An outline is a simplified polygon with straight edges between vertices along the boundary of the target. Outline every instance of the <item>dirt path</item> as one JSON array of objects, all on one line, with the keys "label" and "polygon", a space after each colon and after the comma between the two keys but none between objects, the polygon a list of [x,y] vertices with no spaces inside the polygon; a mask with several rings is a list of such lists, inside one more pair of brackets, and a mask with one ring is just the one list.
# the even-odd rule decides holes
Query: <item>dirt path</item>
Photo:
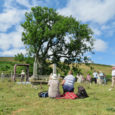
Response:
[{"label": "dirt path", "polygon": [[21,108],[17,110],[12,112],[12,115],[15,115],[20,112],[26,110],[22,108]]}]

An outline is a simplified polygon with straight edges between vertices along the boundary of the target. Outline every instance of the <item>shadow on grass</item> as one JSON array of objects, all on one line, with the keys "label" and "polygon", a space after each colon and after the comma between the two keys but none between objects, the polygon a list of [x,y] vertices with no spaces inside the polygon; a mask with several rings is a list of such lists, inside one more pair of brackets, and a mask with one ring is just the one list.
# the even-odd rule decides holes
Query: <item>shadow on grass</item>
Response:
[{"label": "shadow on grass", "polygon": [[105,109],[108,111],[115,112],[115,108],[110,107]]}]

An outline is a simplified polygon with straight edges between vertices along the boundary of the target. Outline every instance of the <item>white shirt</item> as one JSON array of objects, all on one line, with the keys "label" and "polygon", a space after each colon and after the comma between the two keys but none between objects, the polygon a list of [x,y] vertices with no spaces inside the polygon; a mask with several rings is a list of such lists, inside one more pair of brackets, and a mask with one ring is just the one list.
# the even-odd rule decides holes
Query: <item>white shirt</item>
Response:
[{"label": "white shirt", "polygon": [[64,85],[72,86],[73,87],[74,86],[75,78],[73,75],[68,75],[64,78],[65,82]]},{"label": "white shirt", "polygon": [[21,72],[21,75],[25,75],[25,72]]},{"label": "white shirt", "polygon": [[100,74],[99,72],[99,76],[103,76],[105,75],[101,72]]},{"label": "white shirt", "polygon": [[94,78],[97,78],[97,72],[94,72],[93,74]]},{"label": "white shirt", "polygon": [[112,70],[112,76],[115,76],[115,70]]}]

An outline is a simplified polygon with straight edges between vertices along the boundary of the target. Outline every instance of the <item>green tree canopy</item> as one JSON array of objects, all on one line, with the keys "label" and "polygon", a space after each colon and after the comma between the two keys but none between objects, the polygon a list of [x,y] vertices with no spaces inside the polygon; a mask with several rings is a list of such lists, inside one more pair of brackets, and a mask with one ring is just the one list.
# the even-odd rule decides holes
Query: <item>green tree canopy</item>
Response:
[{"label": "green tree canopy", "polygon": [[93,41],[92,34],[93,34],[91,30],[88,26],[87,24],[82,24],[74,18],[72,16],[68,17],[63,16],[58,14],[55,9],[45,7],[41,7],[37,6],[39,7],[32,7],[30,12],[25,13],[25,17],[26,17],[25,21],[22,25],[22,26],[24,29],[23,33],[22,34],[22,40],[26,46],[27,49],[29,54],[32,55],[36,56],[37,59],[39,64],[39,68],[45,66],[46,66],[46,61],[49,60],[51,60],[47,62],[52,63],[57,63],[62,59],[64,59],[64,62],[68,63],[75,62],[83,62],[81,61],[87,62],[88,60],[89,59],[85,56],[83,55],[87,52],[91,52],[93,47]]}]

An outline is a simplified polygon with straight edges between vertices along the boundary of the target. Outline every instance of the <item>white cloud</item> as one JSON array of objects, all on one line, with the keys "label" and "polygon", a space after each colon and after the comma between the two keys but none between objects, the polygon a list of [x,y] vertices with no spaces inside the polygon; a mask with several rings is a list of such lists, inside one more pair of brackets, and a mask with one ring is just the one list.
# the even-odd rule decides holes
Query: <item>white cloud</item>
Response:
[{"label": "white cloud", "polygon": [[0,30],[1,32],[5,32],[14,25],[19,24],[24,18],[24,16],[25,10],[20,10],[13,8],[14,9],[4,10],[4,12],[0,14]]},{"label": "white cloud", "polygon": [[94,48],[96,51],[103,52],[107,49],[107,43],[100,39],[96,39],[94,43]]},{"label": "white cloud", "polygon": [[7,33],[0,33],[0,49],[3,50],[7,50],[11,48],[18,48],[21,49],[19,48],[24,48],[24,44],[23,43],[21,40],[21,35],[23,30],[20,26],[19,28],[18,26],[17,31],[6,34]]},{"label": "white cloud", "polygon": [[[15,0],[17,1],[11,0],[3,0],[5,1],[4,8],[2,13],[0,13],[0,50],[4,51],[2,52],[4,53],[0,52],[0,56],[4,55],[8,55],[10,56],[16,54],[21,50],[25,47],[24,46],[21,40],[21,32],[23,31],[21,27],[19,26],[20,24],[24,19],[24,14],[26,11],[30,11],[30,7],[33,6],[39,5],[39,3],[42,7],[44,2],[45,6],[53,4],[54,2],[52,4],[50,0],[48,0],[43,2],[42,0],[32,0],[30,4],[30,0]],[[115,0],[93,0],[69,0],[66,7],[62,9],[59,9],[58,12],[65,15],[71,15],[82,21],[86,22],[90,21],[95,22],[100,24],[105,23],[112,18],[115,14],[115,10],[114,3],[115,5]],[[95,42],[94,46],[96,51],[105,51],[107,47],[107,44],[103,41],[99,39],[98,38]],[[9,33],[8,34],[6,33],[8,29],[10,29],[13,25],[17,25],[17,30]],[[99,29],[95,28],[93,28],[95,35],[101,35],[101,31]],[[28,9],[27,10],[23,9],[19,9],[19,6],[18,7],[16,3],[20,3],[19,4],[24,6]],[[55,5],[57,5],[60,3],[57,1]],[[105,27],[101,28],[104,29]],[[69,40],[67,39],[66,39],[67,41]]]},{"label": "white cloud", "polygon": [[99,35],[97,36],[101,35],[101,31],[99,29],[92,27],[91,28],[95,35]]},{"label": "white cloud", "polygon": [[101,28],[102,30],[106,30],[111,28],[111,27],[106,25],[102,25]]},{"label": "white cloud", "polygon": [[91,21],[97,23],[101,24],[105,23],[109,20],[113,18],[115,15],[115,10],[114,3],[115,5],[115,0],[102,0],[104,1],[100,0],[70,0],[65,8],[61,9],[58,10],[59,13],[67,16],[70,15],[71,15],[85,22]]},{"label": "white cloud", "polygon": [[16,0],[17,4],[18,2],[19,4],[24,6],[28,8],[32,7],[32,5],[30,5],[29,0]]},{"label": "white cloud", "polygon": [[25,55],[26,54],[26,50],[24,49],[12,49],[10,50],[6,50],[2,52],[0,52],[0,56],[4,56],[9,57],[7,56],[11,57],[9,56],[14,56],[19,53],[23,53]]}]

